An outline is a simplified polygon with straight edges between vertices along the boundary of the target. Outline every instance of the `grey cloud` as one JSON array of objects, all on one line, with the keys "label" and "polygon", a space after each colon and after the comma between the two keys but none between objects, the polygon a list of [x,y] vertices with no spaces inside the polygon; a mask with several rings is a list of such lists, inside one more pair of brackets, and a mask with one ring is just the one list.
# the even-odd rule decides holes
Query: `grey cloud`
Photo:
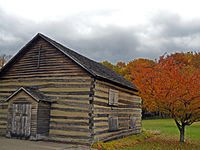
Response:
[{"label": "grey cloud", "polygon": [[200,18],[199,18],[196,20],[193,19],[193,20],[186,21],[177,14],[173,14],[168,12],[162,12],[162,11],[157,14],[157,15],[153,17],[151,21],[155,28],[159,28],[163,31],[160,33],[164,36],[169,37],[182,37],[191,35],[195,34],[199,34],[200,30]]},{"label": "grey cloud", "polygon": [[[173,14],[169,12],[160,11],[154,16],[149,20],[149,24],[147,25],[145,30],[143,31],[145,35],[146,39],[144,38],[140,38],[140,42],[143,39],[144,43],[148,42],[146,43],[148,44],[141,44],[141,46],[137,48],[141,51],[145,52],[146,50],[146,56],[151,58],[155,58],[161,55],[162,55],[166,52],[170,53],[179,52],[186,52],[191,50],[195,51],[199,51],[200,47],[200,18],[199,18],[195,20],[186,20],[180,16],[176,14]],[[152,52],[149,56],[147,55],[150,51]]]},{"label": "grey cloud", "polygon": [[175,52],[180,52],[193,49],[198,50],[200,47],[200,20],[186,21],[176,14],[172,14],[168,12],[158,12],[156,15],[149,19],[149,23],[138,26],[126,27],[122,27],[115,25],[102,26],[93,22],[94,18],[99,16],[110,15],[110,11],[101,11],[94,13],[83,13],[73,16],[67,17],[62,20],[54,21],[45,21],[37,23],[27,20],[6,14],[0,9],[0,54],[6,53],[9,54],[14,54],[33,37],[36,33],[40,32],[54,39],[77,52],[97,61],[102,61],[107,60],[113,63],[120,61],[124,61],[127,62],[136,58],[142,57],[143,58],[154,59],[168,51],[168,53]]},{"label": "grey cloud", "polygon": [[[44,22],[39,24],[18,18],[13,17],[2,13],[3,15],[0,16],[0,20],[5,20],[3,21],[7,23],[6,28],[0,24],[0,33],[4,36],[10,35],[13,39],[12,41],[6,40],[2,38],[1,41],[0,48],[0,53],[8,52],[12,54],[19,50],[30,38],[38,32],[41,32],[54,39],[55,39],[63,44],[68,47],[74,49],[78,52],[84,55],[97,61],[102,61],[107,60],[112,62],[116,62],[120,60],[125,61],[133,59],[134,53],[135,48],[140,45],[136,35],[134,35],[134,29],[128,28],[124,28],[116,26],[112,26],[104,27],[91,23],[90,20],[94,16],[89,16],[84,14],[70,17],[64,19],[56,22]],[[88,16],[88,18],[85,17]]]}]

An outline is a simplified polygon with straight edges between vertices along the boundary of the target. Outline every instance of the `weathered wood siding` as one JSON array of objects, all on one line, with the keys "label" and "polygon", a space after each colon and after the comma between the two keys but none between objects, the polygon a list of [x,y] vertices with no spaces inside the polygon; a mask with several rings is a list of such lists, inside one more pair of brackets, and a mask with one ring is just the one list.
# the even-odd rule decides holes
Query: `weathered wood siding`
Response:
[{"label": "weathered wood siding", "polygon": [[[4,75],[0,77],[0,101],[2,102],[6,99],[15,91],[22,86],[32,86],[36,87],[47,96],[52,100],[50,118],[50,130],[49,134],[51,138],[57,140],[70,141],[74,141],[87,142],[90,135],[89,132],[89,118],[88,114],[90,89],[92,80],[88,73],[70,59],[68,58],[45,41],[41,39],[39,39],[32,44],[32,47],[29,47],[26,53],[22,55],[20,59],[16,61],[10,69],[6,71]],[[0,129],[3,134],[7,126],[6,122],[7,114],[7,103],[1,103],[0,108]],[[42,46],[39,62],[39,69],[38,67],[39,48],[41,44]]]},{"label": "weathered wood siding", "polygon": [[49,135],[49,131],[50,117],[50,111],[51,107],[50,103],[41,101],[38,103],[37,118],[37,138],[39,139],[45,136],[48,136]]},{"label": "weathered wood siding", "polygon": [[6,135],[7,122],[8,112],[8,103],[2,103],[1,101],[0,106],[0,135]]},{"label": "weathered wood siding", "polygon": [[8,120],[7,129],[7,133],[10,137],[10,131],[12,131],[12,125],[13,109],[13,104],[15,103],[19,103],[17,104],[22,103],[20,104],[24,103],[28,103],[31,104],[31,129],[30,134],[31,132],[31,136],[35,137],[36,136],[37,126],[37,114],[38,104],[33,98],[23,91],[20,91],[20,92],[11,98],[8,102]]},{"label": "weathered wood siding", "polygon": [[[93,130],[94,128],[94,135],[93,133],[94,142],[102,141],[123,137],[132,134],[136,134],[141,132],[141,98],[136,95],[133,91],[122,88],[103,81],[96,80],[95,85],[95,89],[93,105],[94,113],[94,120],[93,118],[94,125]],[[110,89],[117,90],[118,92],[118,106],[110,106],[108,105],[109,95],[109,91]],[[118,117],[118,130],[116,131],[110,131],[109,128],[109,117],[113,117],[111,116]],[[132,129],[130,123],[131,123],[130,119],[135,116],[136,122],[136,126]]]}]

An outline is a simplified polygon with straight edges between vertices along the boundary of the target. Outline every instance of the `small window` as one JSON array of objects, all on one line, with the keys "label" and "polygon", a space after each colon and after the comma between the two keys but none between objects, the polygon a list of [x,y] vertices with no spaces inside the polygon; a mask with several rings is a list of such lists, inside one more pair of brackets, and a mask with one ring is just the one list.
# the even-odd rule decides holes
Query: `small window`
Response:
[{"label": "small window", "polygon": [[136,127],[136,117],[133,116],[135,115],[130,115],[129,128],[131,129]]},{"label": "small window", "polygon": [[109,116],[108,120],[109,130],[110,131],[114,131],[118,130],[118,117],[114,116]]},{"label": "small window", "polygon": [[110,89],[109,92],[109,105],[113,105],[117,106],[118,104],[118,91]]}]

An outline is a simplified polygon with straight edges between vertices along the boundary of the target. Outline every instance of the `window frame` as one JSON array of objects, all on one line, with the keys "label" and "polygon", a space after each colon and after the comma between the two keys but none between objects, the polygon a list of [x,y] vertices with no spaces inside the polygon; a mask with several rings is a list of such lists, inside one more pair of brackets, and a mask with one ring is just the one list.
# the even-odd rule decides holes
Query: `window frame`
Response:
[{"label": "window frame", "polygon": [[108,105],[113,106],[118,106],[119,92],[117,90],[109,89],[108,101]]},{"label": "window frame", "polygon": [[108,130],[111,131],[117,131],[119,129],[119,125],[118,116],[109,116],[108,119]]},{"label": "window frame", "polygon": [[136,118],[132,113],[129,117],[129,129],[133,129],[136,128]]}]

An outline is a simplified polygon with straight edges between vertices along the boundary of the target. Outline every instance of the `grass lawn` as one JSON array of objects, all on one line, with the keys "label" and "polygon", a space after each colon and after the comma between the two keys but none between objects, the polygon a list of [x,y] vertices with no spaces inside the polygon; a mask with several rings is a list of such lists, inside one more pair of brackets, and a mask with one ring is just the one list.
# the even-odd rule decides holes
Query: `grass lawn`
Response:
[{"label": "grass lawn", "polygon": [[97,144],[95,148],[97,148],[105,150],[113,150],[117,149],[124,150],[200,150],[200,122],[198,123],[194,123],[193,125],[186,127],[186,133],[185,138],[186,142],[184,143],[180,143],[179,140],[179,132],[173,119],[157,119],[155,120],[143,120],[142,122],[143,130],[142,134],[129,136],[129,137],[112,141],[105,143],[101,142]]},{"label": "grass lawn", "polygon": [[179,132],[174,120],[170,119],[158,119],[154,120],[144,120],[142,121],[143,129],[150,130],[155,130],[160,131],[160,135],[155,135],[154,137],[147,139],[146,140],[135,145],[127,148],[121,149],[122,150],[175,150],[173,149],[182,150],[200,150],[200,124],[199,122],[186,127],[186,133],[185,138],[186,142],[184,143],[180,143],[179,140]]},{"label": "grass lawn", "polygon": [[[171,136],[179,137],[179,131],[173,119],[158,119],[154,120],[144,120],[142,121],[142,125],[143,129],[150,130],[158,130],[163,134]],[[188,140],[195,140],[200,141],[200,122],[195,122],[197,123],[194,123],[190,126],[186,126],[185,135],[186,142]]]},{"label": "grass lawn", "polygon": [[178,139],[172,136],[157,135],[153,137],[145,140],[146,141],[141,142],[130,147],[124,148],[119,150],[200,150],[200,143],[197,141],[193,141],[182,143],[178,142]]}]

